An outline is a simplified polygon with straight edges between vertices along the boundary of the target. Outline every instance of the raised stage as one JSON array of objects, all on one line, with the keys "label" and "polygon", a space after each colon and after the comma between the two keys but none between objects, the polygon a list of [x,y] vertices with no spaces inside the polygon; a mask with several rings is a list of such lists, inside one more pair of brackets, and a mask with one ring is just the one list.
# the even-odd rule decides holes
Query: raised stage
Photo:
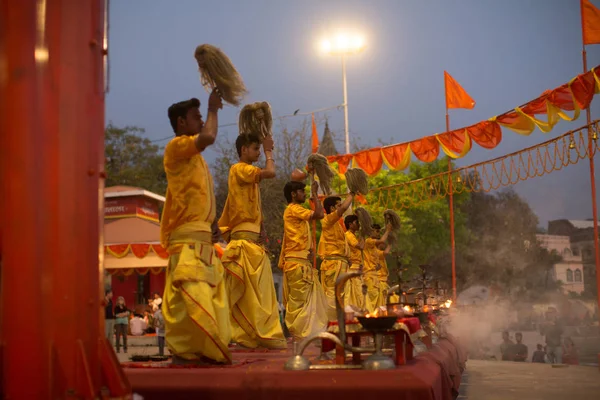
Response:
[{"label": "raised stage", "polygon": [[[233,350],[234,364],[226,367],[169,367],[167,363],[123,363],[124,371],[130,382],[134,392],[143,396],[145,400],[160,399],[237,399],[333,400],[337,398],[346,400],[363,399],[375,396],[382,400],[384,396],[395,400],[447,400],[456,398],[466,360],[466,354],[459,345],[448,339],[442,339],[429,351],[420,353],[410,362],[393,370],[382,371],[346,370],[285,371],[282,366],[292,353],[291,348],[285,351],[247,350]],[[310,346],[305,353],[313,364],[317,363],[318,349]]]}]

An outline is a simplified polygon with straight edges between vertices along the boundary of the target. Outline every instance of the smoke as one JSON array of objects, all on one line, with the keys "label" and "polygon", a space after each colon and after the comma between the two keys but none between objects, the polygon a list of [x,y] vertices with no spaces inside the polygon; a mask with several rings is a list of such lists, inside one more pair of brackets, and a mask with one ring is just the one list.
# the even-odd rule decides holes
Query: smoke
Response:
[{"label": "smoke", "polygon": [[442,329],[458,339],[469,352],[469,358],[474,359],[489,359],[493,357],[498,358],[499,343],[493,339],[498,336],[496,332],[507,330],[508,326],[516,320],[516,312],[511,308],[507,302],[495,298],[494,300],[476,305],[451,307],[447,315],[440,322]]},{"label": "smoke", "polygon": [[515,312],[504,302],[499,301],[483,305],[450,308],[450,316],[446,324],[446,330],[454,336],[468,341],[472,341],[480,343],[485,343],[489,341],[493,332],[506,329],[509,323],[515,319]]}]

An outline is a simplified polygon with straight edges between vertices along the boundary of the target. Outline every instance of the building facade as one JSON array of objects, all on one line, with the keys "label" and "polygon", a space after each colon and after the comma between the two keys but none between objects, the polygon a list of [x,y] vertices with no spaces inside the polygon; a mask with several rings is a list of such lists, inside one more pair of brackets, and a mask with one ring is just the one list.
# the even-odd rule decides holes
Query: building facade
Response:
[{"label": "building facade", "polygon": [[556,281],[561,281],[563,284],[562,288],[565,293],[572,292],[579,294],[584,291],[584,265],[581,255],[575,255],[572,249],[571,244],[570,237],[563,235],[537,234],[537,240],[541,247],[546,248],[549,252],[554,253],[562,257],[562,261],[553,265],[552,278]]},{"label": "building facade", "polygon": [[105,287],[112,289],[115,296],[123,296],[129,308],[145,304],[156,292],[162,296],[166,277],[165,273],[168,260],[168,255],[160,244],[160,229],[159,216],[160,208],[164,203],[164,197],[137,187],[121,186],[105,187],[104,238],[104,247],[105,251],[103,261],[105,276]]},{"label": "building facade", "polygon": [[594,243],[593,220],[570,220],[562,219],[558,220],[549,221],[548,226],[548,233],[554,235],[568,236],[570,240],[572,252],[574,256],[581,256],[583,264],[583,278],[585,290],[589,292],[595,288],[596,282],[596,273],[595,260]]}]

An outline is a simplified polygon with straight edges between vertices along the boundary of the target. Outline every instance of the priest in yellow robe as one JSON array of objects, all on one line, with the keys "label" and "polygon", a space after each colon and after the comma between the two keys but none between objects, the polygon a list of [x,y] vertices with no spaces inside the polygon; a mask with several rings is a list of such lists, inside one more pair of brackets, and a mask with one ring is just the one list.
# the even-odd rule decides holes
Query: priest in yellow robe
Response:
[{"label": "priest in yellow robe", "polygon": [[333,196],[325,199],[323,203],[324,210],[326,214],[324,218],[321,222],[322,229],[318,247],[318,254],[322,261],[320,267],[321,283],[324,291],[327,297],[327,314],[330,321],[337,320],[335,300],[335,283],[340,274],[346,273],[349,267],[349,262],[350,250],[346,240],[343,224],[342,216],[350,206],[355,194],[349,193],[343,203],[340,197]]},{"label": "priest in yellow robe", "polygon": [[176,137],[167,144],[164,151],[164,164],[168,185],[161,223],[161,242],[169,254],[169,259],[162,305],[162,311],[165,323],[165,338],[175,364],[202,363],[231,363],[231,355],[228,346],[231,335],[229,316],[230,312],[225,289],[224,270],[212,244],[218,240],[215,216],[216,207],[211,174],[201,152],[216,141],[218,122],[217,114],[222,105],[219,95],[213,90],[208,101],[208,117],[205,125],[199,110],[200,102],[195,98],[174,104],[168,110],[169,119]]},{"label": "priest in yellow robe", "polygon": [[388,281],[389,273],[386,257],[391,252],[391,246],[388,244],[380,244],[377,248],[377,253],[379,260],[379,269],[377,272],[379,283],[379,288],[380,292],[379,301],[376,306],[387,306],[387,292],[390,286]]},{"label": "priest in yellow robe", "polygon": [[230,167],[228,179],[228,196],[219,223],[220,231],[230,240],[221,260],[226,272],[225,278],[231,313],[232,340],[245,347],[252,348],[261,347],[271,349],[282,349],[287,347],[279,317],[278,304],[273,279],[270,259],[261,241],[261,228],[263,221],[259,182],[264,179],[275,178],[275,165],[272,153],[273,149],[273,140],[269,136],[262,143],[266,158],[266,165],[264,169],[253,165],[260,157],[260,139],[256,133],[238,135],[236,142],[236,149],[241,161]]},{"label": "priest in yellow robe", "polygon": [[[349,271],[358,271],[363,265],[363,250],[365,246],[364,238],[359,238],[358,233],[360,226],[358,216],[353,214],[345,217],[344,221],[346,229],[347,229],[345,235],[350,251],[350,266]],[[344,299],[345,304],[348,305],[353,306],[361,310],[365,308],[365,297],[363,293],[363,277],[359,276],[348,280],[345,288]]]},{"label": "priest in yellow robe", "polygon": [[328,322],[327,313],[327,301],[318,277],[317,270],[312,266],[313,241],[309,222],[315,220],[321,220],[324,216],[323,208],[318,196],[318,184],[314,181],[311,187],[311,193],[315,203],[314,212],[302,206],[306,199],[304,182],[292,181],[286,184],[284,188],[284,195],[288,203],[283,215],[284,231],[279,266],[284,271],[284,305],[286,309],[285,323],[291,335],[298,341],[311,335],[325,330]]},{"label": "priest in yellow robe", "polygon": [[387,225],[385,233],[381,236],[381,226],[377,224],[372,225],[371,236],[365,240],[365,247],[363,252],[364,258],[364,281],[367,287],[367,294],[365,298],[365,307],[369,313],[373,313],[381,303],[380,296],[381,295],[378,272],[380,268],[380,257],[378,247],[380,245],[385,245],[391,229],[391,225]]}]

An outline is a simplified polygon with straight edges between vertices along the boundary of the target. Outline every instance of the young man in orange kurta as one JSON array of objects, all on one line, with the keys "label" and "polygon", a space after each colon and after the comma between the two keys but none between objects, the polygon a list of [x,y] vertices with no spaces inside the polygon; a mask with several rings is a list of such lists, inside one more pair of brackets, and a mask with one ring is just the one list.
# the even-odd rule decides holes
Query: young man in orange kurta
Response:
[{"label": "young man in orange kurta", "polygon": [[346,198],[343,203],[340,197],[329,197],[325,199],[323,204],[326,215],[321,222],[322,229],[318,247],[318,254],[322,261],[320,268],[321,282],[324,291],[327,297],[328,309],[327,307],[328,320],[333,321],[337,320],[335,300],[335,283],[340,274],[346,273],[349,267],[349,262],[350,250],[347,243],[343,226],[342,216],[351,205],[354,196],[351,192]]},{"label": "young man in orange kurta", "polygon": [[169,119],[176,136],[167,144],[164,154],[164,167],[167,175],[168,185],[161,223],[161,243],[168,250],[169,258],[162,308],[165,325],[165,340],[176,364],[215,362],[222,363],[232,363],[228,346],[231,336],[229,317],[229,308],[226,295],[223,268],[216,254],[213,245],[218,228],[215,223],[215,213],[216,207],[211,174],[201,152],[216,141],[218,122],[217,111],[223,107],[219,96],[214,90],[209,99],[208,117],[205,125],[199,110],[200,102],[195,98],[174,104],[168,110]]},{"label": "young man in orange kurta", "polygon": [[387,292],[390,286],[388,282],[389,272],[387,265],[386,257],[391,251],[391,246],[388,244],[380,244],[376,250],[379,260],[379,265],[380,267],[377,273],[378,278],[379,282],[379,288],[380,292],[379,299],[377,306],[385,306],[387,303]]},{"label": "young man in orange kurta", "polygon": [[236,149],[241,160],[230,168],[228,182],[228,196],[218,225],[225,236],[229,236],[230,240],[222,257],[222,262],[226,272],[226,284],[232,315],[231,323],[233,341],[245,347],[253,348],[260,347],[275,349],[288,347],[280,323],[278,305],[272,275],[271,263],[260,238],[263,219],[259,183],[263,179],[275,178],[275,165],[272,153],[274,141],[269,137],[264,139],[263,143],[266,159],[266,167],[262,169],[253,165],[260,158],[260,141],[258,135],[253,133],[239,135],[236,141]]},{"label": "young man in orange kurta", "polygon": [[[350,266],[349,271],[356,271],[363,266],[364,268],[363,251],[365,244],[364,238],[359,238],[358,233],[360,225],[357,215],[349,215],[345,217],[344,222],[347,230],[345,235],[350,251]],[[363,278],[361,276],[350,279],[347,283],[345,290],[344,300],[346,305],[354,306],[359,309],[364,309],[365,305],[365,297],[363,293]]]},{"label": "young man in orange kurta", "polygon": [[[383,235],[381,235],[381,226],[375,223],[372,227],[371,237],[365,240],[365,246],[363,251],[364,259],[364,281],[367,287],[367,294],[365,300],[365,308],[371,313],[377,309],[381,303],[380,296],[381,291],[380,288],[378,272],[381,267],[380,260],[380,251],[377,247],[385,244],[391,230],[391,225],[388,224]],[[386,252],[389,253],[389,247]]]},{"label": "young man in orange kurta", "polygon": [[311,193],[315,203],[314,211],[308,210],[302,206],[306,199],[304,182],[291,181],[284,186],[284,194],[288,203],[283,215],[284,225],[284,235],[280,257],[279,266],[284,272],[284,304],[286,308],[285,324],[295,339],[303,339],[314,333],[324,331],[328,321],[326,311],[327,304],[324,292],[319,281],[317,271],[312,265],[313,243],[309,221],[322,219],[324,215],[322,206],[317,194],[318,190],[318,182],[313,182]]}]

